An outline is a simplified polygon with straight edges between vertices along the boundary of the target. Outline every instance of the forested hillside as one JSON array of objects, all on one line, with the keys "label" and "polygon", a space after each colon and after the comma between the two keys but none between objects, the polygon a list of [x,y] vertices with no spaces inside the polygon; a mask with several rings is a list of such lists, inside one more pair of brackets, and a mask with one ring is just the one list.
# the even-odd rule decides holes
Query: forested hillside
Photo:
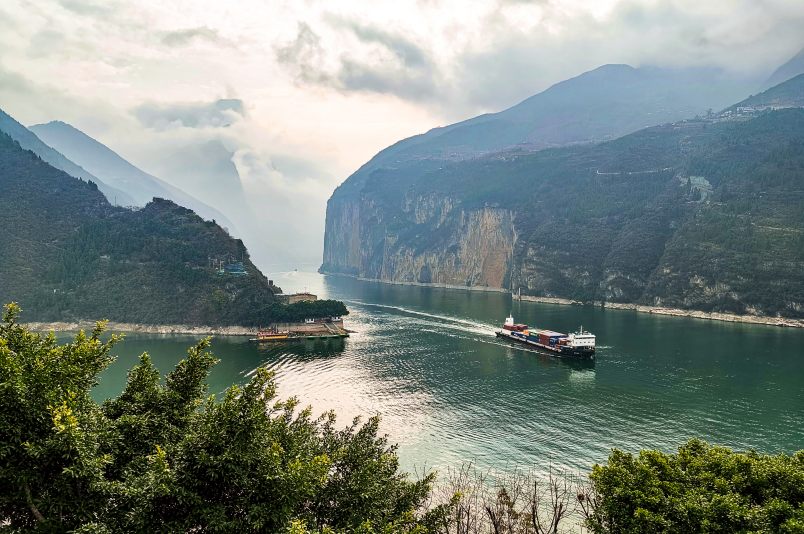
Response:
[{"label": "forested hillside", "polygon": [[325,263],[322,271],[350,273],[372,279],[502,287],[527,295],[659,305],[689,309],[797,317],[804,315],[804,109],[770,111],[752,120],[714,123],[686,122],[645,129],[613,141],[594,145],[529,152],[518,151],[452,164],[423,161],[416,166],[378,169],[371,173],[347,217],[328,219],[328,228],[343,226],[341,255],[356,263]]},{"label": "forested hillside", "polygon": [[[283,306],[273,294],[281,289],[269,285],[268,281],[251,262],[242,241],[230,237],[224,229],[167,200],[156,199],[138,211],[111,206],[93,182],[84,182],[50,166],[5,134],[0,133],[0,227],[4,231],[0,244],[0,302],[20,302],[26,320],[96,320],[106,318],[114,321],[156,324],[258,325],[278,320],[300,320],[308,314],[339,315],[347,313],[341,302],[320,301],[314,310],[298,305]],[[220,263],[242,261],[247,275],[218,274]]]}]

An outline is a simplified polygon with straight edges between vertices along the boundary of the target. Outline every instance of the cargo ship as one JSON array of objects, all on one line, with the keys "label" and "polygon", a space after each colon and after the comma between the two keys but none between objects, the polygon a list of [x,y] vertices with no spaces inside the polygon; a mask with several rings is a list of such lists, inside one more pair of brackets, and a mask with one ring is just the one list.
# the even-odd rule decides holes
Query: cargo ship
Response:
[{"label": "cargo ship", "polygon": [[497,336],[533,346],[551,353],[559,357],[582,359],[595,359],[595,335],[584,331],[582,327],[576,332],[568,335],[548,330],[531,329],[526,325],[514,323],[513,317],[509,315],[502,329],[496,331]]}]

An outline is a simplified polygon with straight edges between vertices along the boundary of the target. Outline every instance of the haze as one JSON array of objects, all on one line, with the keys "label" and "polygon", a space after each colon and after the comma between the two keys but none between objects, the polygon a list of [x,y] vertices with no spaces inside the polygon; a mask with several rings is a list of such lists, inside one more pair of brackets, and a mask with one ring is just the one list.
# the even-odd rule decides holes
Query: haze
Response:
[{"label": "haze", "polygon": [[555,83],[609,63],[677,69],[706,68],[758,89],[772,72],[802,48],[803,1],[494,1],[468,3],[453,1],[341,2],[174,1],[108,2],[7,0],[0,5],[0,107],[27,126],[57,120],[67,122],[108,146],[141,169],[179,187],[230,216],[242,198],[225,198],[227,187],[203,190],[193,184],[203,157],[211,157],[210,146],[235,164],[249,208],[256,214],[253,228],[238,228],[265,272],[291,266],[315,268],[321,261],[326,202],[336,186],[380,150],[406,137],[483,113],[503,110]]}]

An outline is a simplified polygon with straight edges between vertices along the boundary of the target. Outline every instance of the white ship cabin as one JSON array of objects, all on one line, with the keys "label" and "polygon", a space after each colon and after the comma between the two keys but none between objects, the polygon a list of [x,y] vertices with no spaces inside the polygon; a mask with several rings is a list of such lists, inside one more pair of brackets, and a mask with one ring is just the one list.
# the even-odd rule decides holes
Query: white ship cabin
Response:
[{"label": "white ship cabin", "polygon": [[595,348],[595,335],[588,332],[584,332],[582,326],[578,332],[569,334],[568,339],[568,346],[578,348]]}]

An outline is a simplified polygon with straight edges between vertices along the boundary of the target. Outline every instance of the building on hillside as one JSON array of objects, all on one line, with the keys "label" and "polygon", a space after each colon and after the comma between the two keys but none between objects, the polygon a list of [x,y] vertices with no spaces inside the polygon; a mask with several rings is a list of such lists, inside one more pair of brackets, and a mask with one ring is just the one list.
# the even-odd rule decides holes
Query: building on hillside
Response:
[{"label": "building on hillside", "polygon": [[298,302],[313,302],[317,301],[317,296],[308,292],[299,292],[301,293],[287,294],[278,294],[276,295],[280,300],[283,304],[292,304]]},{"label": "building on hillside", "polygon": [[218,271],[219,275],[229,274],[237,276],[244,276],[248,274],[248,273],[244,268],[243,262],[233,262],[235,263],[226,264],[222,270]]}]

